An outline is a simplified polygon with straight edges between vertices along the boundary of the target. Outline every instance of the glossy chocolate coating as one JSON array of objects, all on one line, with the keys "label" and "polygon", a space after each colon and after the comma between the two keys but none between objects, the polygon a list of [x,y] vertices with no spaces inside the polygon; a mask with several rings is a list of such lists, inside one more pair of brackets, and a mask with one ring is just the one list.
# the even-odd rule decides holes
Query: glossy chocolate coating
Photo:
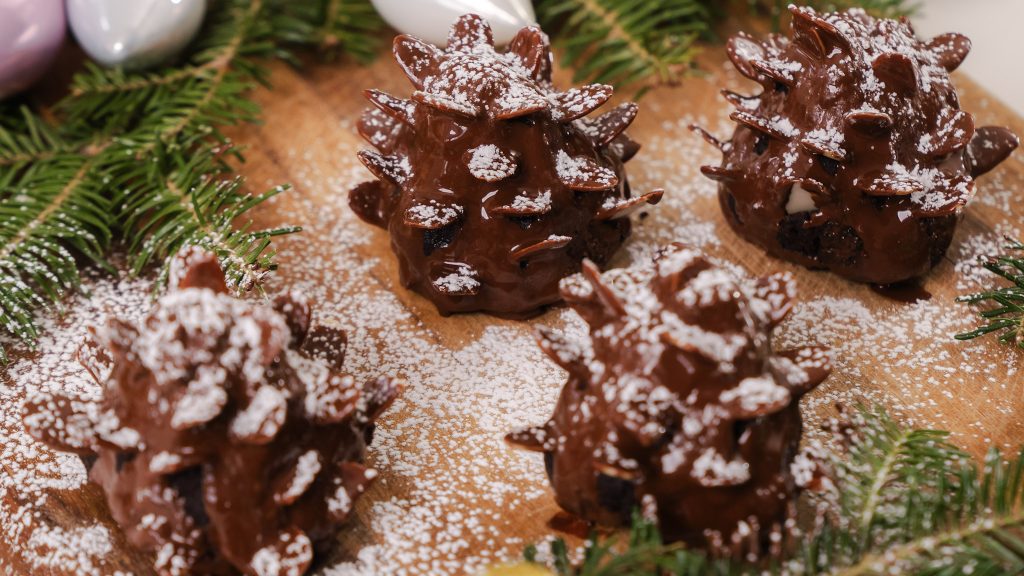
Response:
[{"label": "glossy chocolate coating", "polygon": [[962,111],[949,73],[961,63],[971,47],[968,38],[948,33],[925,43],[917,38],[907,20],[876,20],[859,9],[818,15],[812,8],[794,7],[791,40],[774,34],[762,42],[742,34],[729,40],[728,55],[741,73],[764,87],[761,95],[746,97],[726,91],[725,96],[737,107],[731,118],[738,124],[731,141],[721,142],[704,135],[724,152],[722,166],[702,168],[705,174],[719,182],[719,199],[725,217],[738,234],[774,255],[814,269],[827,269],[853,280],[886,285],[925,275],[943,257],[965,207],[975,192],[974,178],[995,167],[1015,149],[1019,140],[1005,128],[987,127],[976,129],[972,115]]},{"label": "glossy chocolate coating", "polygon": [[300,296],[284,295],[269,306],[236,299],[227,293],[223,274],[214,255],[191,249],[180,254],[172,269],[172,288],[137,325],[115,319],[93,333],[80,352],[80,360],[102,388],[102,394],[84,396],[44,395],[26,402],[25,424],[30,433],[55,447],[80,453],[89,467],[89,477],[104,493],[111,512],[132,545],[156,555],[155,568],[161,574],[273,574],[301,576],[311,564],[315,549],[328,543],[377,472],[362,465],[375,419],[399,393],[396,383],[384,378],[360,386],[339,371],[346,345],[343,331],[310,325],[310,308]]},{"label": "glossy chocolate coating", "polygon": [[537,28],[523,28],[504,53],[495,52],[488,24],[475,15],[463,16],[453,27],[448,48],[443,51],[410,36],[398,36],[393,47],[396,58],[416,88],[412,100],[403,100],[373,90],[366,94],[375,107],[363,115],[359,133],[379,151],[360,153],[361,159],[379,180],[361,184],[349,193],[350,206],[363,220],[388,230],[403,284],[430,299],[442,313],[482,311],[509,317],[526,317],[559,300],[558,281],[578,270],[584,257],[604,265],[630,233],[629,213],[661,199],[661,190],[633,199],[622,166],[639,148],[622,133],[638,112],[635,103],[624,104],[593,120],[583,117],[607,102],[613,90],[600,84],[558,93],[551,85],[551,55],[546,36]]},{"label": "glossy chocolate coating", "polygon": [[570,374],[550,422],[508,435],[511,444],[544,452],[555,497],[562,507],[586,520],[612,526],[627,526],[634,506],[658,521],[663,535],[720,553],[760,553],[772,531],[782,530],[800,487],[809,483],[805,459],[796,464],[801,434],[800,397],[826,379],[830,369],[827,353],[815,347],[774,353],[770,343],[770,331],[789,312],[794,289],[789,275],[775,275],[756,280],[738,279],[693,250],[671,244],[644,266],[601,273],[586,263],[582,274],[562,281],[563,297],[589,323],[589,336],[578,342],[546,329],[539,333],[540,346]]}]

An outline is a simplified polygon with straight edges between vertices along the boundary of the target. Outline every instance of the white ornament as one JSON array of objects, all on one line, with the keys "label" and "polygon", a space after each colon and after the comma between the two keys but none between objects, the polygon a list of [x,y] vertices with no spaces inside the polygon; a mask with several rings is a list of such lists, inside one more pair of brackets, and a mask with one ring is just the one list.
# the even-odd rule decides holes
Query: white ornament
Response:
[{"label": "white ornament", "polygon": [[176,55],[194,38],[202,23],[207,4],[207,0],[67,0],[68,21],[78,42],[90,57],[106,66],[122,66],[128,69],[140,69],[162,63]]},{"label": "white ornament", "polygon": [[520,29],[536,22],[535,14],[530,0],[371,0],[373,5],[384,19],[393,27],[403,33],[409,34],[439,46],[446,45],[450,26],[463,14],[477,14],[489,22],[493,30],[496,44],[500,45],[508,43]]}]

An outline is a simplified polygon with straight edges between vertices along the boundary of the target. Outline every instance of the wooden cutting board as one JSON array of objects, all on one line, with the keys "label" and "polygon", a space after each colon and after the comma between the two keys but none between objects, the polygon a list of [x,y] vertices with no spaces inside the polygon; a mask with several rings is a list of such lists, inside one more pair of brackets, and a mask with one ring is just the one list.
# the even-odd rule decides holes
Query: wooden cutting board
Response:
[{"label": "wooden cutting board", "polygon": [[[509,451],[499,439],[511,427],[539,423],[552,408],[564,375],[531,344],[531,328],[543,324],[581,330],[580,322],[562,308],[529,322],[511,322],[480,315],[441,318],[427,300],[401,289],[385,233],[359,222],[346,207],[346,190],[369,177],[354,156],[363,146],[353,127],[366,104],[360,93],[371,86],[404,96],[412,90],[391,58],[383,55],[372,66],[312,65],[301,71],[275,64],[272,90],[255,94],[264,109],[264,124],[233,131],[248,160],[240,169],[255,190],[290,181],[296,188],[258,210],[259,225],[302,224],[306,231],[278,242],[280,267],[268,289],[299,288],[312,295],[321,321],[340,324],[350,332],[347,364],[358,377],[389,373],[407,380],[405,395],[384,418],[370,457],[382,477],[363,499],[331,556],[321,561],[321,574],[471,574],[492,562],[517,557],[525,544],[550,536],[547,524],[556,511],[538,457]],[[693,244],[756,275],[787,269],[796,275],[802,301],[777,334],[780,347],[818,341],[832,347],[837,358],[834,376],[804,401],[810,436],[838,402],[879,401],[897,409],[905,422],[953,430],[955,440],[978,455],[991,443],[1009,449],[1024,442],[1024,354],[999,345],[994,339],[959,344],[951,335],[973,324],[972,311],[953,302],[955,295],[992,281],[976,271],[975,256],[999,250],[999,234],[1024,232],[1018,191],[1024,190],[1024,154],[1018,153],[982,181],[947,257],[925,281],[930,301],[904,305],[828,274],[804,270],[767,257],[732,233],[719,213],[713,187],[697,170],[702,163],[718,163],[717,153],[685,128],[696,121],[721,136],[729,136],[728,106],[717,94],[721,87],[754,91],[726,62],[721,46],[710,46],[700,60],[708,75],[647,94],[631,135],[645,146],[628,167],[635,192],[664,186],[666,199],[643,220],[615,265],[623,267],[660,244],[676,240]],[[60,379],[61,357],[44,343],[41,353],[21,353],[3,380],[0,534],[0,571],[7,574],[150,573],[151,558],[129,550],[97,491],[73,476],[74,464],[53,465],[55,456],[24,438],[15,418],[27,382]],[[979,125],[999,124],[1024,135],[1024,121],[964,77],[958,77],[964,108],[975,114]],[[116,288],[90,281],[94,294],[131,293],[139,310],[141,281]],[[85,315],[88,297],[71,303],[66,325]],[[570,85],[567,73],[559,72],[559,85]],[[65,354],[63,371],[77,370]],[[48,366],[48,378],[39,378],[39,366]]]}]

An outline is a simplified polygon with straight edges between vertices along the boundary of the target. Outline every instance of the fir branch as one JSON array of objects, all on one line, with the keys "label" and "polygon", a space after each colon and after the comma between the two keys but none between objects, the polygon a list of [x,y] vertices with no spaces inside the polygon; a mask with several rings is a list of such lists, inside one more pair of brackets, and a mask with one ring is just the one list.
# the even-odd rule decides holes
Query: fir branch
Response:
[{"label": "fir branch", "polygon": [[374,60],[382,43],[380,33],[384,28],[384,24],[369,0],[320,0],[294,3],[290,0],[270,0],[276,13],[275,29],[278,36],[290,43],[317,46],[326,56],[333,57],[343,53],[364,63]]},{"label": "fir branch", "polygon": [[[17,120],[8,120],[0,129],[0,271],[0,328],[19,339],[33,341],[38,334],[33,315],[36,308],[59,303],[67,292],[79,285],[77,253],[101,265],[112,235],[109,217],[111,211],[109,198],[105,195],[104,183],[93,171],[101,148],[90,147],[83,153],[70,152],[67,145],[39,119],[23,108]],[[0,364],[7,361],[6,351],[0,345]]]},{"label": "fir branch", "polygon": [[[849,449],[849,458],[837,463],[838,480],[846,487],[840,492],[842,510],[840,516],[841,527],[856,535],[856,544],[859,551],[888,546],[892,539],[898,539],[910,523],[926,527],[935,519],[920,517],[922,511],[942,504],[923,499],[945,497],[944,488],[949,479],[945,474],[949,467],[967,459],[967,455],[947,442],[948,433],[930,430],[912,430],[901,428],[877,408],[873,413],[862,414],[862,423],[858,428],[859,438]],[[884,512],[901,509],[906,513],[893,525],[891,515]]]},{"label": "fir branch", "polygon": [[[1005,462],[999,450],[991,449],[982,468],[966,458],[950,462],[940,474],[942,491],[931,493],[935,501],[924,506],[923,515],[931,518],[935,523],[904,528],[904,537],[888,545],[877,546],[851,564],[831,571],[835,576],[882,576],[895,573],[912,575],[951,574],[1024,574],[1024,501],[1020,500],[1023,486],[1021,471],[1024,466],[1024,450],[1013,461]],[[906,510],[897,508],[891,514],[897,520],[897,514]]]},{"label": "fir branch", "polygon": [[[167,258],[185,244],[197,244],[218,254],[230,283],[240,290],[254,289],[274,266],[270,238],[299,230],[298,226],[256,230],[245,213],[288,187],[281,186],[263,194],[250,195],[222,158],[229,148],[224,127],[258,121],[259,109],[248,95],[253,87],[268,83],[267,58],[294,59],[285,47],[300,44],[319,46],[330,35],[332,49],[366,60],[381,22],[365,0],[337,3],[322,0],[222,0],[215,2],[183,65],[148,73],[133,73],[89,65],[73,79],[69,95],[56,106],[53,124],[29,111],[0,106],[0,293],[0,331],[32,346],[38,334],[34,316],[38,308],[58,306],[67,292],[79,286],[79,256],[106,266],[104,258],[115,236],[125,241],[133,274]],[[0,345],[0,364],[7,360]],[[166,268],[157,285],[163,286]]]},{"label": "fir branch", "polygon": [[[544,563],[560,576],[606,576],[624,574],[639,576],[780,574],[796,576],[881,576],[885,575],[928,576],[966,574],[1024,574],[1024,451],[1008,462],[993,448],[981,466],[947,441],[948,433],[930,430],[908,430],[897,425],[883,410],[859,410],[857,430],[847,454],[834,457],[839,505],[816,531],[791,551],[790,559],[753,565],[739,559],[710,558],[701,552],[663,543],[654,525],[635,516],[629,542],[621,546],[614,538],[602,539],[594,536],[585,544],[582,562],[574,563],[565,541],[554,540]],[[541,555],[534,546],[524,554],[528,562],[538,562]]]},{"label": "fir branch", "polygon": [[696,52],[695,40],[709,31],[712,16],[704,0],[667,0],[663,2],[635,2],[628,0],[537,0],[536,5],[538,20],[545,29],[556,31],[556,42],[564,51],[563,64],[576,68],[574,80],[607,83],[619,86],[638,85],[641,93],[653,85],[677,85],[690,69]]},{"label": "fir branch", "polygon": [[[71,151],[70,149],[55,132],[26,108],[22,108],[5,116],[0,116],[0,175],[10,169],[15,170],[29,164],[53,159],[58,153]],[[0,190],[11,190],[9,184]]]},{"label": "fir branch", "polygon": [[[157,141],[171,143],[202,128],[218,140],[224,140],[218,128],[255,120],[254,105],[244,96],[254,84],[253,77],[260,78],[265,74],[260,67],[246,67],[241,56],[269,57],[267,26],[259,21],[265,6],[262,0],[243,2],[235,0],[210,13],[193,56],[185,67],[148,74],[126,74],[120,69],[103,69],[93,65],[73,79],[72,94],[59,105],[65,127],[79,127],[87,133],[94,133],[98,128],[114,137],[124,135],[126,145],[131,146],[140,158],[152,151]],[[182,147],[191,143],[183,138]]]},{"label": "fir branch", "polygon": [[248,291],[259,287],[266,273],[277,268],[269,247],[271,238],[300,231],[299,227],[282,227],[266,230],[251,230],[252,222],[238,223],[250,210],[286,190],[288,186],[280,186],[259,195],[249,195],[242,190],[243,182],[238,177],[231,177],[229,167],[220,160],[220,150],[207,150],[186,159],[160,148],[150,163],[137,164],[136,172],[126,171],[123,175],[127,182],[137,182],[142,184],[125,186],[121,212],[127,237],[132,271],[137,274],[154,262],[165,261],[158,285],[164,285],[169,258],[185,245],[197,245],[216,253],[225,268],[228,284],[239,291]]},{"label": "fir branch", "polygon": [[220,63],[216,60],[197,65],[187,65],[175,70],[129,75],[120,68],[107,70],[91,62],[86,62],[86,72],[76,75],[70,94],[72,101],[97,95],[107,97],[114,94],[147,90],[176,84],[185,80],[202,78],[213,72]]},{"label": "fir branch", "polygon": [[992,306],[980,312],[979,316],[986,324],[974,330],[954,335],[957,340],[968,340],[992,333],[998,333],[1000,342],[1024,349],[1024,243],[1007,237],[1006,255],[995,258],[985,263],[983,267],[1011,284],[965,296],[959,297],[957,301],[975,305],[986,304]]}]

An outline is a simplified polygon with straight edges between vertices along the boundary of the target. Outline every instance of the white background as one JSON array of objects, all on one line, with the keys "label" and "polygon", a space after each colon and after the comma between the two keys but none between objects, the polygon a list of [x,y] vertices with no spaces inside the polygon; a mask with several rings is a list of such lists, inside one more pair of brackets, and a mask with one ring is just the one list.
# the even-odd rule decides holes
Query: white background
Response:
[{"label": "white background", "polygon": [[958,32],[970,36],[974,47],[960,70],[966,73],[1019,114],[1024,115],[1024,0],[922,0],[920,9],[913,19],[916,32],[922,37],[929,37],[946,32]]}]

